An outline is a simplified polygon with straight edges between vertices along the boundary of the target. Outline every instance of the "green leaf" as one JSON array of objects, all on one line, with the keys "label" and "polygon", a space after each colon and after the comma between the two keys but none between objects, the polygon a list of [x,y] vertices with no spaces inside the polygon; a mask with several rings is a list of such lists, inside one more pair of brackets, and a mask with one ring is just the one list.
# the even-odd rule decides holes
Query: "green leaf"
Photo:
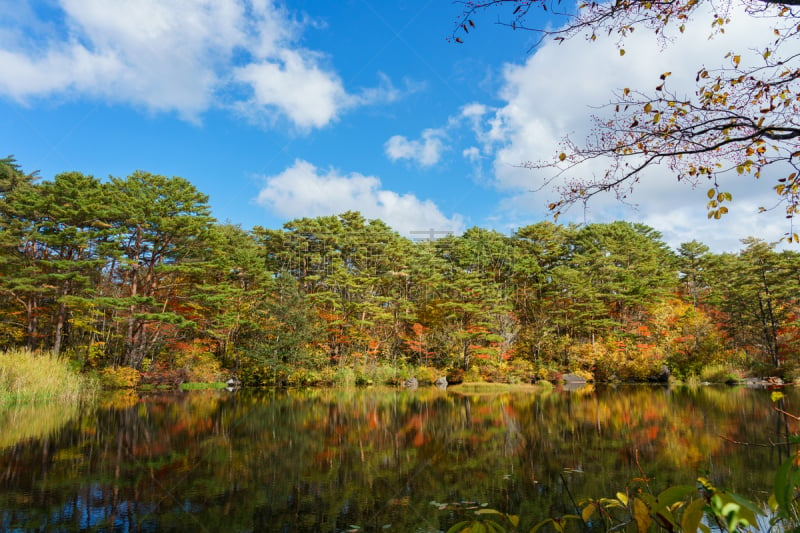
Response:
[{"label": "green leaf", "polygon": [[795,465],[796,457],[792,456],[781,464],[775,474],[774,491],[774,495],[779,507],[779,514],[785,515],[791,507],[794,494],[794,490],[797,485],[799,476],[797,466]]},{"label": "green leaf", "polygon": [[703,517],[705,505],[706,505],[704,499],[699,498],[692,501],[683,512],[681,523],[683,533],[696,533]]},{"label": "green leaf", "polygon": [[658,495],[657,500],[658,504],[670,507],[677,502],[685,499],[697,490],[695,486],[689,485],[680,485],[667,488]]},{"label": "green leaf", "polygon": [[491,514],[502,515],[503,513],[497,510],[489,508],[484,508],[486,509],[482,509],[475,511],[475,514],[480,514],[478,515],[487,514]]},{"label": "green leaf", "polygon": [[472,521],[467,520],[456,523],[448,529],[446,533],[457,533],[463,531],[467,531]]}]

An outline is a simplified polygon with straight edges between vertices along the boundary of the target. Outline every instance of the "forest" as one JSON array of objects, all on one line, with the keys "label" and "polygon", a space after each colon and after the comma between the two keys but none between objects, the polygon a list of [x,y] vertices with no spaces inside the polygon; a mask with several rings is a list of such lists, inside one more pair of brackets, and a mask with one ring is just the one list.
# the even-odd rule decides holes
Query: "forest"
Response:
[{"label": "forest", "polygon": [[276,230],[257,226],[249,230],[213,219],[208,197],[185,179],[140,172],[104,180],[76,172],[63,172],[48,182],[25,172],[12,156],[0,161],[0,351],[23,350],[50,352],[84,372],[96,372],[112,380],[218,381],[233,376],[250,385],[352,383],[395,383],[414,375],[423,383],[445,374],[453,381],[478,379],[511,383],[555,380],[568,371],[596,380],[645,381],[715,377],[733,381],[749,375],[793,378],[800,373],[796,355],[800,346],[800,255],[758,238],[745,239],[738,253],[714,253],[700,241],[687,242],[672,251],[655,228],[628,222],[559,225],[545,220],[507,234],[474,226],[461,234],[416,241],[403,237],[379,220],[367,220],[357,212],[292,220]]}]

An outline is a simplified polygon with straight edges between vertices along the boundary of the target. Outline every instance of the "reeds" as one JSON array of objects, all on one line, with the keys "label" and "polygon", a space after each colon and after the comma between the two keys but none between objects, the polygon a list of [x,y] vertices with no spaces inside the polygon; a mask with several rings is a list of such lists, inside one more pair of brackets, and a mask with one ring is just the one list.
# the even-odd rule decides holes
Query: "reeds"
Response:
[{"label": "reeds", "polygon": [[68,361],[47,353],[41,353],[22,350],[0,352],[0,405],[24,402],[48,400],[77,400],[86,395],[93,393],[96,388],[94,382],[71,368]]}]

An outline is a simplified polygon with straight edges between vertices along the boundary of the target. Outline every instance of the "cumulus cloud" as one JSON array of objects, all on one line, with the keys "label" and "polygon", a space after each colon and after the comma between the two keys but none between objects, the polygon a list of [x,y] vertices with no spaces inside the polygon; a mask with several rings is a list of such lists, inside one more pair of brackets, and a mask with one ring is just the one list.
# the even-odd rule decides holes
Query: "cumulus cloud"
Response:
[{"label": "cumulus cloud", "polygon": [[343,174],[335,170],[322,171],[307,161],[297,160],[293,165],[279,174],[265,178],[265,183],[255,202],[274,213],[288,218],[311,217],[339,214],[349,210],[358,211],[367,218],[379,218],[405,237],[413,237],[412,231],[430,230],[461,232],[464,226],[462,217],[457,215],[447,218],[431,200],[422,200],[411,194],[402,194],[382,188],[382,183],[378,178],[357,173]]},{"label": "cumulus cloud", "polygon": [[392,136],[384,145],[385,151],[390,160],[395,161],[403,159],[412,161],[424,167],[429,167],[435,165],[440,161],[442,153],[446,148],[443,141],[446,137],[445,131],[441,129],[427,129],[422,132],[420,139],[414,140],[410,140],[403,136],[399,135]]},{"label": "cumulus cloud", "polygon": [[324,126],[335,119],[347,96],[346,91],[337,75],[322,70],[313,57],[303,55],[293,50],[282,50],[278,58],[248,65],[235,70],[234,75],[236,79],[251,86],[253,91],[252,102],[261,107],[275,108],[288,118],[301,129]]},{"label": "cumulus cloud", "polygon": [[382,79],[379,87],[349,95],[335,71],[326,64],[324,55],[298,46],[297,40],[310,23],[294,17],[270,0],[59,0],[55,2],[61,14],[60,24],[38,20],[31,9],[23,7],[14,18],[0,23],[0,94],[22,102],[55,95],[76,95],[139,106],[154,112],[175,112],[185,119],[195,121],[221,97],[235,100],[227,104],[251,116],[265,115],[285,117],[301,130],[323,127],[336,119],[342,110],[398,97],[387,93],[387,81]]}]

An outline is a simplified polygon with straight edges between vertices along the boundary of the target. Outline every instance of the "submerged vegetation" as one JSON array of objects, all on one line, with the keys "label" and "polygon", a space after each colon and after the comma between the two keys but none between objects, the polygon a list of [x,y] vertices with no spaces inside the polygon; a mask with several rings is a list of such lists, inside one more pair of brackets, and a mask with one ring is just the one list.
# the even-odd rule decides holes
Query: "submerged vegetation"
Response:
[{"label": "submerged vegetation", "polygon": [[745,241],[739,253],[716,254],[694,240],[672,251],[653,227],[625,222],[568,226],[544,222],[525,226],[508,235],[473,227],[462,235],[418,242],[402,237],[378,220],[367,220],[356,212],[291,221],[278,230],[256,227],[249,231],[213,220],[207,198],[186,180],[141,172],[105,181],[75,172],[60,173],[51,181],[38,181],[9,158],[1,161],[0,206],[0,349],[44,350],[86,373],[97,373],[105,385],[166,387],[188,382],[223,382],[234,376],[245,385],[396,384],[415,376],[421,384],[446,375],[449,382],[478,381],[521,383],[560,379],[567,372],[598,381],[625,381],[739,379],[747,375],[795,377],[800,346],[800,255],[754,238]]}]

